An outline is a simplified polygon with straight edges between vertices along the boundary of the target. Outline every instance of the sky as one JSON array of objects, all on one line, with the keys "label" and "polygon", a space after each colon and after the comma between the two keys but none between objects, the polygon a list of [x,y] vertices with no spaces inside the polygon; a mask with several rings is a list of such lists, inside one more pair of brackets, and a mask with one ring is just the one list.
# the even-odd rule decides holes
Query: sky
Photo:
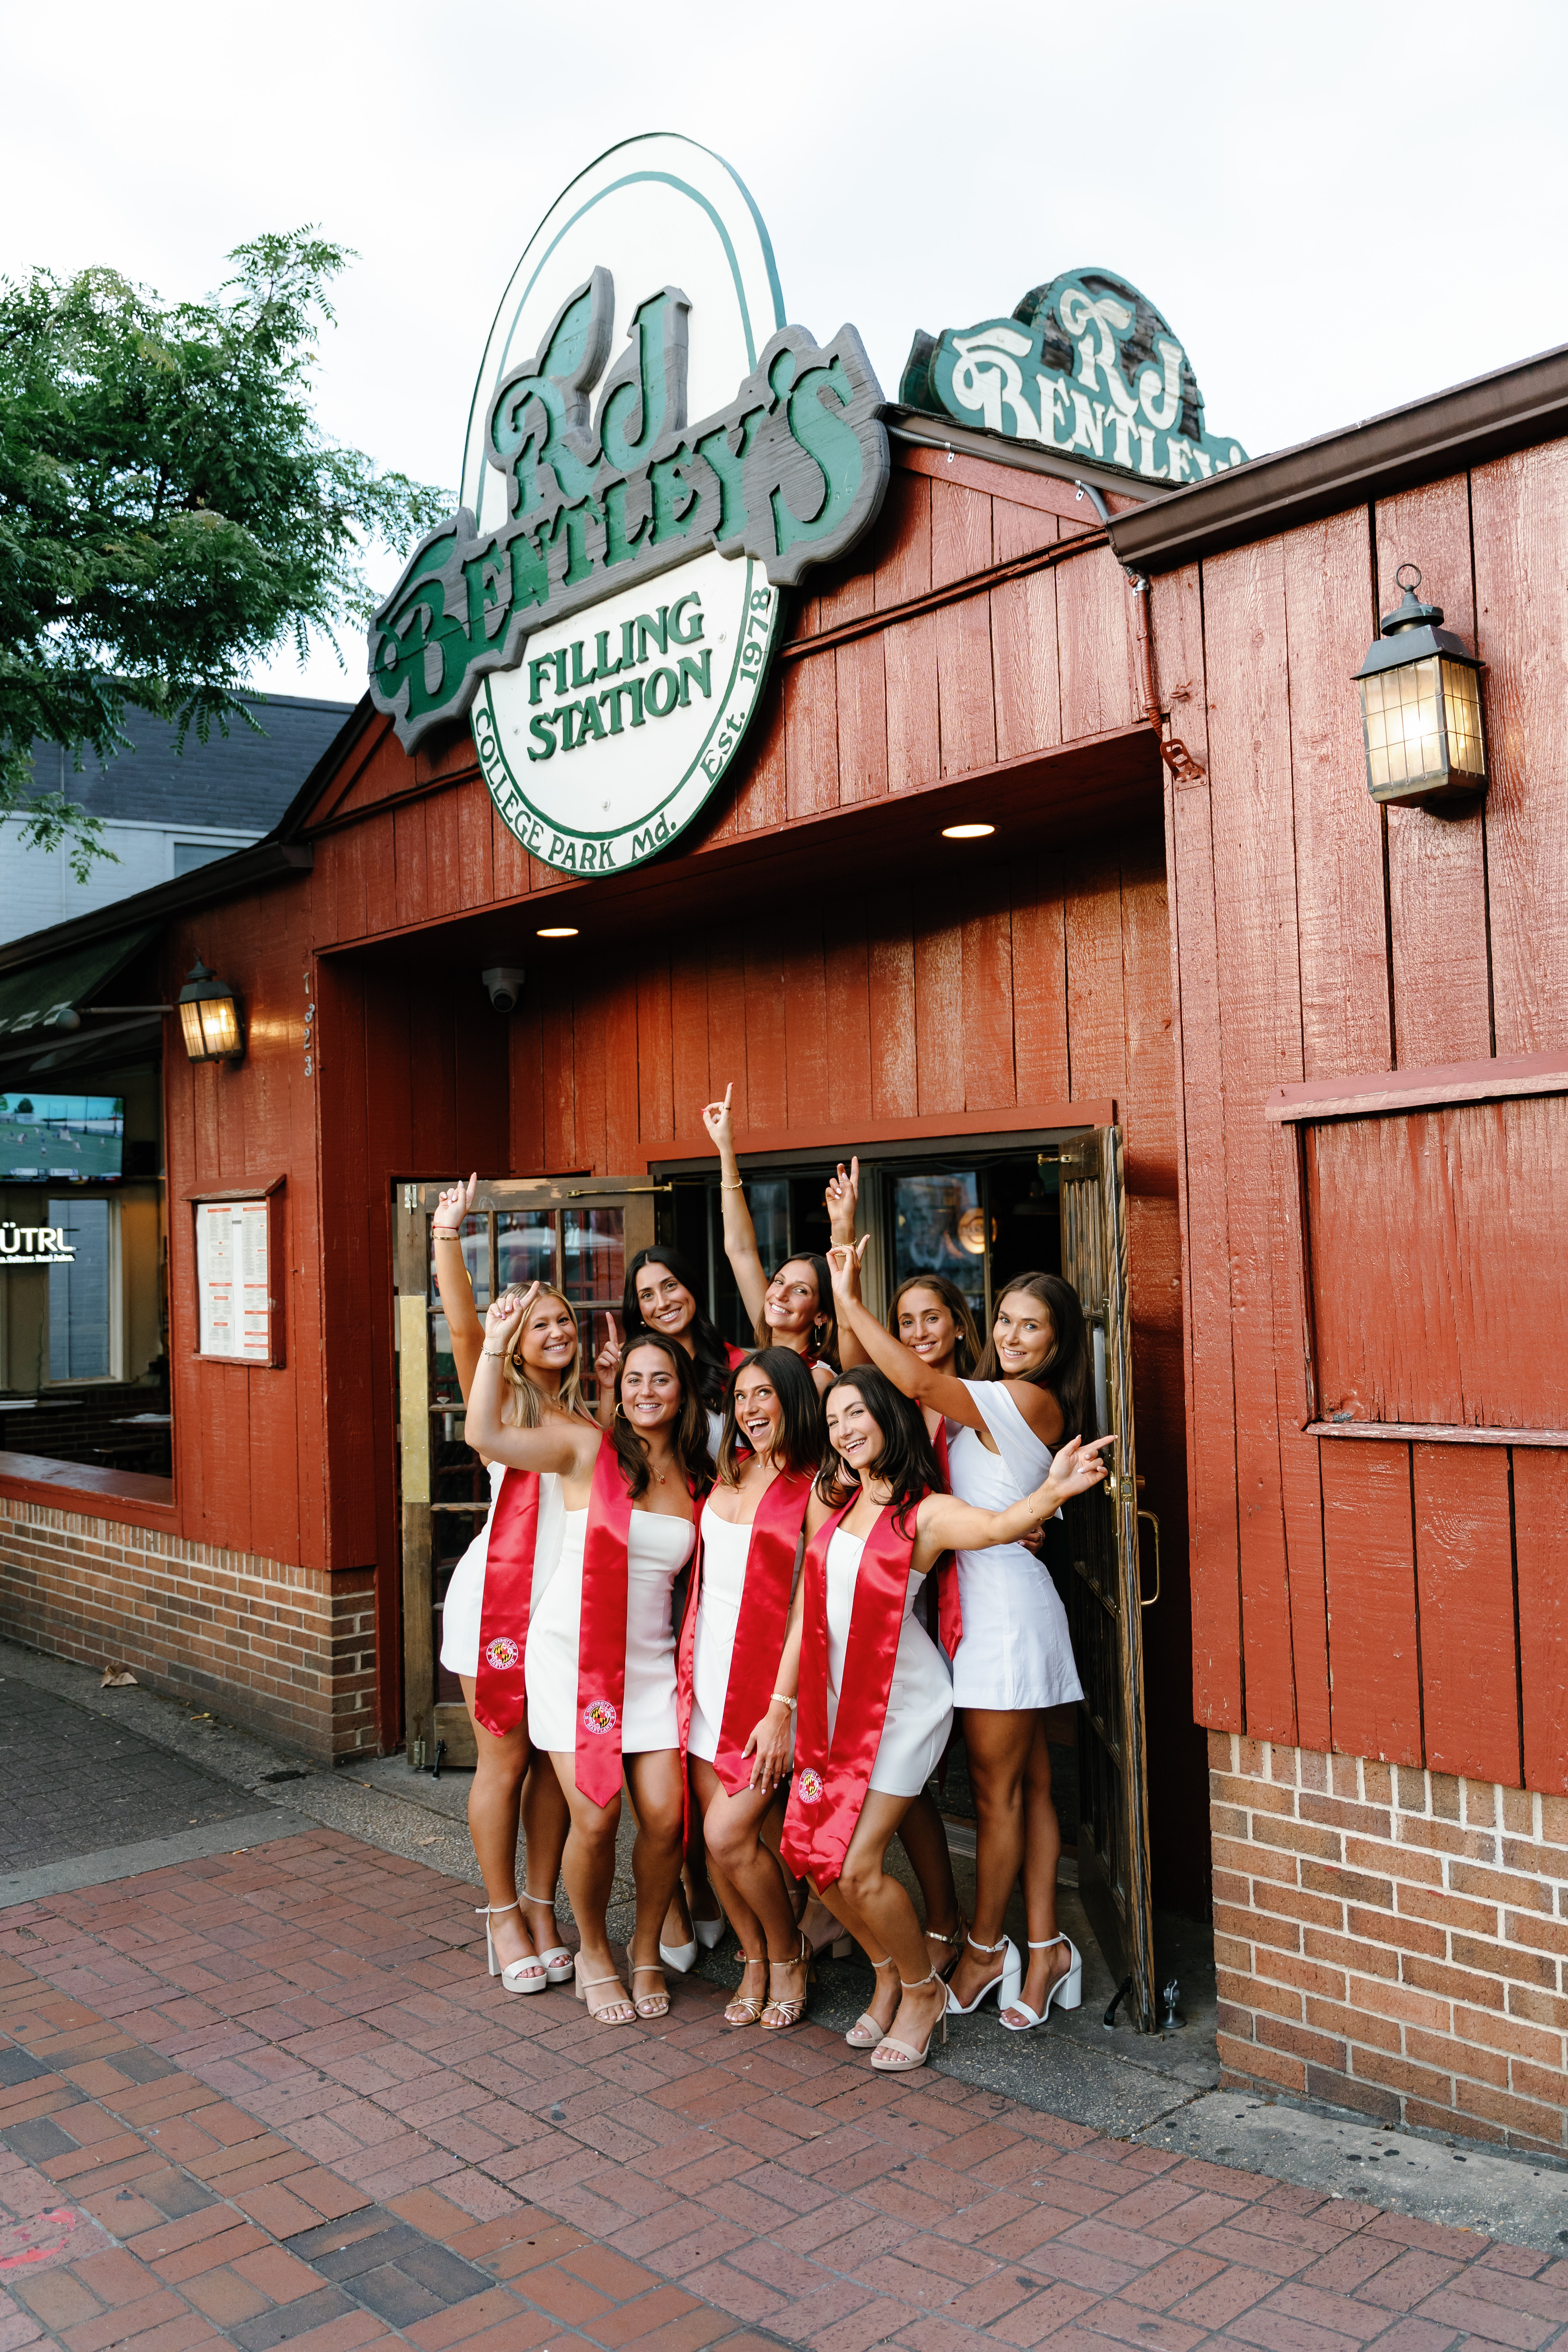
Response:
[{"label": "sky", "polygon": [[[321,356],[316,405],[324,430],[390,467],[454,491],[475,372],[500,293],[538,220],[574,175],[605,149],[642,131],[678,131],[717,150],[744,179],[772,235],[789,316],[824,340],[847,319],[859,327],[887,395],[893,398],[912,333],[1007,314],[1026,289],[1072,268],[1098,264],[1131,279],[1164,314],[1195,366],[1210,431],[1234,434],[1255,457],[1346,425],[1568,340],[1568,276],[1562,242],[1568,11],[1560,1],[1321,1],[1315,7],[1134,0],[910,0],[900,9],[840,0],[817,9],[643,4],[410,5],[410,0],[272,0],[262,9],[78,0],[68,16],[0,0],[10,97],[0,168],[0,275],[106,264],[174,299],[210,292],[240,239],[311,223],[358,251]],[[349,633],[343,668],[323,643],[302,667],[288,651],[255,677],[263,688],[355,699],[363,689],[363,637]],[[390,586],[399,554],[378,550],[372,571]]]}]

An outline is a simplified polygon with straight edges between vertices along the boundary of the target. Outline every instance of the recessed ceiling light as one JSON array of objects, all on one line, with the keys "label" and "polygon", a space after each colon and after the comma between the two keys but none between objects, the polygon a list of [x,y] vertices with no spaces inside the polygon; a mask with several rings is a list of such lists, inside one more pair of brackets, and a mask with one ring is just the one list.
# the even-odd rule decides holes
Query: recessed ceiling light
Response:
[{"label": "recessed ceiling light", "polygon": [[560,926],[558,927],[541,927],[536,932],[536,936],[545,939],[563,939],[579,936],[578,927],[571,926]]},{"label": "recessed ceiling light", "polygon": [[953,824],[941,829],[943,839],[966,840],[987,836],[994,834],[996,828],[989,823],[975,822]]}]

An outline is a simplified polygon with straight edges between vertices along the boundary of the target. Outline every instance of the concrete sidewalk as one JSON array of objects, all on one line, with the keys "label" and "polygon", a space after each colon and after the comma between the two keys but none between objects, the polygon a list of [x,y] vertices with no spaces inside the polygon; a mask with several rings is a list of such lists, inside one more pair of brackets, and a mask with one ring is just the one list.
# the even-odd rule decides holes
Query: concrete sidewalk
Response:
[{"label": "concrete sidewalk", "polygon": [[566,1990],[519,2000],[487,1977],[464,1891],[437,1871],[309,1826],[262,1845],[10,1906],[0,1915],[2,2285],[15,2301],[0,2326],[0,2352],[50,2334],[74,2352],[190,2352],[211,2344],[339,2352],[393,2335],[431,2352],[658,2345],[663,2352],[785,2341],[831,2352],[966,2352],[966,2347],[1247,2345],[1269,2352],[1441,2352],[1464,2341],[1542,2348],[1568,2336],[1568,2262],[1071,2124],[944,2074],[884,2081],[818,2023],[774,2039],[723,2027],[720,1989],[683,1981],[667,2021],[614,2030],[594,2025]]}]

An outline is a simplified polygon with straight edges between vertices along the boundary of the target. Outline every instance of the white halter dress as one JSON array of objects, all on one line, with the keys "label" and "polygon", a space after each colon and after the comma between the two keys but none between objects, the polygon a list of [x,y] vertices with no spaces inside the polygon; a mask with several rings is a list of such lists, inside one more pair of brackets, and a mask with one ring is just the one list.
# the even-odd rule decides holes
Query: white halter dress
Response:
[{"label": "white halter dress", "polygon": [[[1053,1707],[1081,1700],[1084,1695],[1072,1654],[1067,1614],[1047,1565],[1019,1544],[956,1555],[964,1631],[952,1663],[953,1706],[980,1710],[1021,1710]],[[951,1487],[955,1496],[977,1507],[996,1511],[1018,1502],[1045,1481],[1053,1453],[1030,1429],[1018,1405],[1001,1382],[964,1381],[999,1452],[989,1452],[977,1431],[951,1422],[947,1424]]]}]

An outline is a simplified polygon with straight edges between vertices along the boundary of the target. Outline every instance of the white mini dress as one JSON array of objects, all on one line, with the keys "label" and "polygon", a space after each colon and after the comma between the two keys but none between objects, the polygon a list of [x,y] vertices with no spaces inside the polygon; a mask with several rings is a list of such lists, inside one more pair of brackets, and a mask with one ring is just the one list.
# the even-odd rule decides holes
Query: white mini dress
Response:
[{"label": "white mini dress", "polygon": [[[672,1598],[675,1579],[694,1549],[693,1523],[633,1507],[629,1523],[626,1675],[622,1717],[622,1750],[626,1755],[679,1747]],[[589,1513],[563,1510],[559,1558],[531,1615],[525,1657],[530,1736],[534,1746],[559,1753],[575,1752],[584,1552]]]},{"label": "white mini dress", "polygon": [[[1052,1707],[1082,1700],[1083,1691],[1073,1657],[1066,1612],[1047,1565],[1019,1544],[956,1554],[963,1631],[952,1664],[952,1696],[955,1707],[1006,1711]],[[989,1452],[977,1431],[949,1421],[947,1427],[951,1488],[956,1498],[994,1512],[1016,1504],[1044,1483],[1053,1453],[1032,1431],[1016,1403],[1001,1382],[964,1381],[999,1452]]]},{"label": "white mini dress", "polygon": [[[477,1677],[488,1547],[494,1509],[507,1465],[496,1460],[488,1465],[490,1496],[490,1511],[452,1571],[443,1603],[440,1660],[443,1666],[459,1676]],[[542,1474],[531,1614],[559,1558],[564,1515],[560,1477],[555,1474]]]},{"label": "white mini dress", "polygon": [[[702,1580],[694,1632],[692,1671],[692,1709],[689,1733],[689,1754],[714,1762],[725,1706],[752,1528],[752,1523],[733,1524],[720,1520],[710,1507],[704,1515]],[[793,1753],[794,1720],[792,1717],[791,1745]]]},{"label": "white mini dress", "polygon": [[[936,1770],[948,1739],[953,1709],[953,1695],[946,1661],[911,1611],[923,1579],[911,1571],[907,1583],[900,1630],[883,1729],[868,1785],[871,1790],[903,1797],[918,1795]],[[864,1540],[838,1528],[830,1538],[826,1565],[828,1663],[827,1707],[830,1735],[837,1723],[839,1693]]]}]

